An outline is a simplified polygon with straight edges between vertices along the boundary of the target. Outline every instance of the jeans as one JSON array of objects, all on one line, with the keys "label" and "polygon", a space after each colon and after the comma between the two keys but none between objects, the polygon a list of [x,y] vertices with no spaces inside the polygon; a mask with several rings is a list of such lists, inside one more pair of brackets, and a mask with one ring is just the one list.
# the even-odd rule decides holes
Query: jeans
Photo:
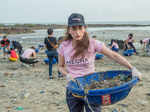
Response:
[{"label": "jeans", "polygon": [[3,52],[3,53],[7,53],[8,51],[8,46],[4,46],[3,48],[2,46]]},{"label": "jeans", "polygon": [[[66,92],[66,96],[67,104],[69,108],[70,112],[84,112],[84,106],[86,111],[87,112],[101,112],[101,108],[100,105],[96,105],[92,104],[92,106],[90,103],[89,105],[87,103],[84,99],[80,98],[74,97],[70,91],[68,89]],[[89,106],[90,105],[90,109]],[[92,107],[92,111],[91,109]]]},{"label": "jeans", "polygon": [[132,42],[128,42],[128,46],[129,44],[132,49],[133,47],[134,52],[137,53],[136,50],[136,49]]},{"label": "jeans", "polygon": [[18,49],[19,55],[21,55],[23,51],[22,48],[18,48],[17,51]]},{"label": "jeans", "polygon": [[[47,56],[49,60],[49,77],[51,78],[52,77],[52,73],[53,63],[53,58],[55,58],[58,65],[58,55],[57,51],[48,51],[47,54]],[[58,72],[58,77],[61,75],[59,71]]]},{"label": "jeans", "polygon": [[[150,42],[146,44],[146,52],[149,52],[150,50]],[[150,41],[150,40],[149,39],[149,41]]]},{"label": "jeans", "polygon": [[120,49],[113,46],[112,49],[112,51],[118,52],[119,50]]}]

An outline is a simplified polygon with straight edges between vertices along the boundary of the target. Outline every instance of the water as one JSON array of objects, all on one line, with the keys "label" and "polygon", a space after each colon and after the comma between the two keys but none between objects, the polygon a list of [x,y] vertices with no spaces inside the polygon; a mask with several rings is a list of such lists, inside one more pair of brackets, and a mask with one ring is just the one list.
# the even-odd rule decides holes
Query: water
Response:
[{"label": "water", "polygon": [[115,25],[124,24],[130,24],[143,25],[150,25],[150,21],[98,21],[100,22],[96,21],[98,22],[87,22],[87,24],[117,24]]},{"label": "water", "polygon": [[[145,26],[147,27],[97,27],[89,28],[86,30],[90,33],[88,34],[94,34],[99,31],[101,32],[108,31],[112,31],[116,32],[121,31],[123,32],[128,30],[128,31],[132,32],[137,31],[143,31],[147,32],[148,31],[149,33],[150,29],[150,26]],[[20,40],[29,39],[37,39],[35,38],[40,39],[44,39],[47,35],[47,31],[45,30],[35,30],[35,33],[22,34],[10,35],[8,37],[13,37],[13,39],[22,39]],[[54,36],[58,38],[59,37],[64,35],[66,31],[65,29],[55,29],[54,32]],[[112,36],[113,36],[113,34],[109,35]],[[11,41],[12,38],[10,38]]]},{"label": "water", "polygon": [[[150,25],[150,21],[86,21],[86,24],[117,24],[115,25],[124,24],[129,24],[144,25]],[[46,24],[44,25],[52,24],[56,24],[65,25],[68,23],[65,21],[63,22],[28,22],[20,23],[18,22],[14,23],[8,22],[10,23],[3,22],[5,23],[0,23],[1,24],[9,25],[22,24]]]},{"label": "water", "polygon": [[99,27],[95,28],[88,28],[89,31],[93,31],[106,30],[150,30],[150,26],[146,26],[144,27],[101,27],[97,28]]}]

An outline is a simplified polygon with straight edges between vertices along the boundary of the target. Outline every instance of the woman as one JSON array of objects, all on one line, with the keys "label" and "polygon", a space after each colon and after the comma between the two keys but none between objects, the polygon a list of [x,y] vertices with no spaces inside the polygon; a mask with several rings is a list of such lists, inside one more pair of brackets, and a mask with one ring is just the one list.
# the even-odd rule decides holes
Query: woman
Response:
[{"label": "woman", "polygon": [[128,36],[128,38],[129,39],[125,40],[125,50],[130,49],[128,48],[133,48],[134,52],[137,54],[135,46],[133,45],[134,39],[133,38],[133,34],[131,32]]},{"label": "woman", "polygon": [[118,52],[119,51],[119,47],[116,40],[112,40],[112,44],[110,48],[112,49],[112,51]]},{"label": "woman", "polygon": [[[139,76],[137,77],[141,78],[140,73],[124,58],[118,54],[112,51],[108,48],[101,42],[91,38],[90,39],[86,31],[86,25],[84,21],[84,17],[80,14],[76,13],[74,13],[69,17],[68,22],[68,26],[66,35],[66,39],[63,41],[58,50],[59,56],[59,69],[61,73],[67,77],[68,81],[72,80],[75,78],[87,75],[95,72],[94,62],[95,60],[95,56],[96,52],[101,53],[116,61],[122,65],[123,65],[134,72],[134,75]],[[86,112],[91,112],[91,111],[86,102],[85,102],[81,99],[73,96],[71,92],[68,90],[67,89],[66,96],[67,102],[70,112],[82,112],[84,111],[84,107],[85,105]],[[90,106],[94,111],[95,112],[100,112],[100,105],[90,105]]]},{"label": "woman", "polygon": [[145,51],[148,52],[150,51],[150,38],[145,38],[144,40],[140,40],[140,43],[141,45],[144,44],[143,46],[143,50],[147,50]]}]

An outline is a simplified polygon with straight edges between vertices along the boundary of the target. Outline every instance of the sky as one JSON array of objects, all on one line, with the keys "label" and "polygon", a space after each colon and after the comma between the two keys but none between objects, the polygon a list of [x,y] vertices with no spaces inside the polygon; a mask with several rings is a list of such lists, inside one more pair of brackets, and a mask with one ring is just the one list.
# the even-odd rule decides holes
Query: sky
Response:
[{"label": "sky", "polygon": [[0,0],[0,5],[1,3],[0,10],[0,23],[45,23],[58,22],[62,22],[66,23],[68,18],[71,13],[80,13],[84,15],[85,19],[85,21],[89,22],[104,21],[150,21],[150,13],[149,15],[150,7],[150,0]]}]

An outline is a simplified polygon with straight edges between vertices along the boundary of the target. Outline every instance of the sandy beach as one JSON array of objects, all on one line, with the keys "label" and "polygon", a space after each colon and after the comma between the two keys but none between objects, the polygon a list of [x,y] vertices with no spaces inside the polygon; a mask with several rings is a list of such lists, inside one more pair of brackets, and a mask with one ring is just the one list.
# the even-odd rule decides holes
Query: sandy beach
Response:
[{"label": "sandy beach", "polygon": [[[11,62],[7,59],[3,59],[2,55],[2,51],[0,51],[0,108],[0,112],[69,112],[67,106],[65,98],[65,92],[66,82],[65,78],[58,79],[57,74],[57,65],[54,65],[53,74],[55,79],[51,80],[48,80],[48,66],[43,61],[44,58],[46,58],[45,49],[42,49],[37,55],[41,61],[34,67],[24,65],[19,61],[15,62]],[[122,40],[126,39],[128,34],[131,33],[135,34],[136,43],[135,44],[140,55],[134,55],[130,57],[125,57],[128,61],[138,69],[143,75],[143,80],[138,83],[131,91],[127,98],[113,105],[102,107],[102,112],[111,112],[116,109],[120,112],[150,112],[150,57],[146,57],[141,55],[143,54],[140,49],[140,45],[138,44],[139,40],[150,36],[150,30],[145,30],[137,29],[133,30],[129,29],[123,30],[102,30],[96,29],[98,30],[90,30],[89,36],[96,35],[98,40],[100,40],[108,44],[112,38],[115,39],[122,39]],[[37,46],[43,42],[46,35],[45,31],[38,31],[35,33],[28,34],[10,35],[8,36],[11,40],[15,39],[21,42],[24,48],[31,47],[29,46],[33,45]],[[100,60],[96,60],[96,72],[111,70],[127,70],[127,69],[104,56],[104,59]],[[55,34],[56,37],[63,35],[63,32],[57,31]],[[18,111],[17,108],[22,106],[22,110]],[[122,54],[122,51],[119,52]]]}]

